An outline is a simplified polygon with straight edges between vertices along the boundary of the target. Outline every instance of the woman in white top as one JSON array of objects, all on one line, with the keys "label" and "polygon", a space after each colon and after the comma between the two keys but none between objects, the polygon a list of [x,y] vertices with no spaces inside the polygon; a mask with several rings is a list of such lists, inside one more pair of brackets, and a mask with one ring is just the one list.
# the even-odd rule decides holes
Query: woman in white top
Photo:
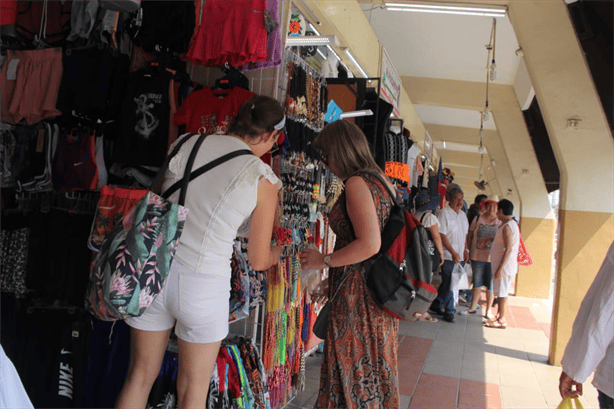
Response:
[{"label": "woman in white top", "polygon": [[[177,382],[178,407],[203,406],[206,401],[210,379],[221,343],[228,333],[228,318],[231,270],[230,265],[234,239],[249,227],[248,259],[254,270],[265,270],[279,262],[281,249],[270,244],[278,205],[278,190],[282,185],[270,167],[258,158],[272,149],[285,123],[284,110],[275,99],[263,96],[255,96],[242,105],[227,135],[215,134],[207,136],[199,150],[194,165],[195,169],[230,152],[243,149],[251,150],[253,155],[238,156],[214,168],[190,182],[185,204],[189,212],[174,260],[164,288],[142,316],[125,320],[131,328],[131,350],[128,374],[115,406],[119,408],[144,408],[152,386],[158,374],[171,330],[174,326],[179,348],[179,368]],[[184,144],[172,161],[166,174],[163,190],[182,177],[188,157],[197,138],[195,136]],[[177,201],[177,194],[170,196],[171,201]]]},{"label": "woman in white top", "polygon": [[499,328],[507,328],[507,323],[505,317],[506,301],[511,283],[518,271],[518,251],[520,240],[520,234],[518,225],[512,217],[513,203],[506,199],[502,199],[498,204],[497,217],[501,222],[492,245],[490,257],[492,269],[494,273],[493,289],[495,298],[497,296],[498,309],[497,316],[492,320],[485,321],[486,327]]},{"label": "woman in white top", "polygon": [[[416,217],[429,232],[435,245],[435,251],[439,252],[441,261],[439,267],[444,263],[444,253],[443,246],[439,230],[439,221],[433,212],[438,208],[442,197],[438,193],[432,196],[431,196],[426,189],[417,193],[414,199]],[[437,318],[432,317],[431,314],[425,311],[426,312],[416,312],[413,316],[420,321],[433,322],[438,322]],[[429,306],[426,303],[424,310]],[[421,304],[420,300],[417,300],[419,304]]]}]

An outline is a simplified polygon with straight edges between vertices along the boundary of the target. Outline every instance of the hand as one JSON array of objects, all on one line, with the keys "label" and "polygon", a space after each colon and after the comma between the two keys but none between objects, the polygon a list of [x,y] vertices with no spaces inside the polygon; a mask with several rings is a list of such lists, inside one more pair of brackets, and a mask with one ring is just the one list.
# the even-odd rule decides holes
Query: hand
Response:
[{"label": "hand", "polygon": [[460,264],[461,260],[460,256],[455,252],[453,252],[452,255],[453,262],[456,264]]},{"label": "hand", "polygon": [[309,248],[305,248],[300,254],[299,259],[300,257],[301,268],[304,269],[321,270],[328,267],[324,262],[324,255],[315,249]]},{"label": "hand", "polygon": [[464,262],[467,263],[470,261],[470,252],[466,251],[464,251]]},{"label": "hand", "polygon": [[498,280],[500,280],[502,274],[500,269],[497,269],[497,270],[494,275],[494,278]]},{"label": "hand", "polygon": [[[559,391],[562,398],[564,399],[568,397],[572,398],[576,398],[582,394],[582,384],[575,381],[568,375],[563,371],[561,374],[559,381]],[[572,387],[576,388],[572,390]]]},{"label": "hand", "polygon": [[444,263],[445,259],[444,261],[444,254],[442,253],[440,253],[441,259],[439,266],[441,267]]}]

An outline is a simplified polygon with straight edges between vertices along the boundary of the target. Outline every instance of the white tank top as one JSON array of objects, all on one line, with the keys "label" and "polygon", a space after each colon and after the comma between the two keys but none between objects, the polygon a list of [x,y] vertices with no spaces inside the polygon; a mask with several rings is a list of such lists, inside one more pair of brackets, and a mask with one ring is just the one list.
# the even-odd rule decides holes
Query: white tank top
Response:
[{"label": "white tank top", "polygon": [[[281,189],[281,183],[271,168],[260,159],[252,155],[242,155],[234,158],[210,170],[189,183],[185,204],[189,211],[184,228],[175,257],[184,265],[201,274],[211,274],[231,278],[230,260],[232,255],[234,239],[238,236],[247,236],[250,217],[257,204],[257,193],[260,176],[264,177]],[[193,171],[227,153],[237,150],[250,148],[245,142],[237,138],[225,135],[213,134],[206,137],[199,150],[192,168]],[[198,137],[194,136],[184,144],[178,153],[171,161],[165,176],[162,192],[181,179],[190,153]],[[179,190],[168,199],[177,203],[179,199]]]},{"label": "white tank top", "polygon": [[511,229],[512,233],[512,250],[507,263],[506,264],[503,269],[503,274],[510,275],[515,275],[518,271],[518,252],[520,240],[520,233],[518,225],[514,220],[510,220],[510,221],[499,226],[495,237],[493,241],[490,255],[491,259],[491,263],[493,274],[500,265],[505,249],[505,244],[503,234],[504,226],[508,225]]}]

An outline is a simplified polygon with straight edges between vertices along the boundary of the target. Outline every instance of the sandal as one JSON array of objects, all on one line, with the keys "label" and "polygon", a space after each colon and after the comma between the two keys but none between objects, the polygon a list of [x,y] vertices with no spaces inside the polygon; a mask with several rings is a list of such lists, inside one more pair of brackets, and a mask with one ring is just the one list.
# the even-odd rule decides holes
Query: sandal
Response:
[{"label": "sandal", "polygon": [[486,321],[484,322],[484,326],[491,328],[506,329],[507,327],[507,323],[506,321],[502,322],[501,321],[497,319],[498,320]]},{"label": "sandal", "polygon": [[418,312],[414,314],[414,319],[415,317],[418,321],[427,322],[431,322],[433,323],[438,322],[438,319],[434,317],[430,314],[427,312],[421,314],[421,313]]}]

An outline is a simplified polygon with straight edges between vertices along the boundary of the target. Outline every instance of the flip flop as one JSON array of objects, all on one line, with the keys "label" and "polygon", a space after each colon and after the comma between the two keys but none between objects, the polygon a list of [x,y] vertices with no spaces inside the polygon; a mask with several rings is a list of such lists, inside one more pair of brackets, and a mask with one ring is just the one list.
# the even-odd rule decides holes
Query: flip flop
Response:
[{"label": "flip flop", "polygon": [[431,322],[433,323],[438,322],[438,319],[434,317],[430,314],[427,312],[426,312],[422,314],[418,313],[415,313],[414,316],[418,321],[427,322]]},{"label": "flip flop", "polygon": [[488,321],[484,322],[484,326],[491,328],[506,329],[507,327],[507,322],[502,322],[499,320],[495,320],[491,321]]}]

